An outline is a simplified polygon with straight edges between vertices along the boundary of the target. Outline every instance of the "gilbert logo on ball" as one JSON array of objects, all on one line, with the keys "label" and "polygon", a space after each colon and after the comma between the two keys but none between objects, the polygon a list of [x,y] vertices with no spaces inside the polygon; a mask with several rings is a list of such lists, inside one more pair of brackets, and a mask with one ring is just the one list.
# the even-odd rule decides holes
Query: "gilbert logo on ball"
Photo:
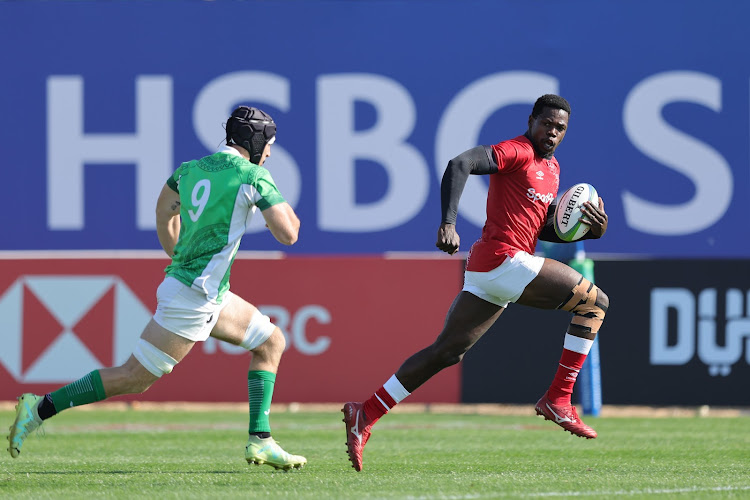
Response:
[{"label": "gilbert logo on ball", "polygon": [[580,207],[587,201],[594,203],[598,203],[598,194],[595,188],[591,184],[585,183],[579,183],[574,185],[564,192],[560,198],[556,207],[554,217],[554,228],[559,238],[567,242],[571,242],[576,241],[583,237],[589,230],[589,226],[579,221],[583,215]]}]

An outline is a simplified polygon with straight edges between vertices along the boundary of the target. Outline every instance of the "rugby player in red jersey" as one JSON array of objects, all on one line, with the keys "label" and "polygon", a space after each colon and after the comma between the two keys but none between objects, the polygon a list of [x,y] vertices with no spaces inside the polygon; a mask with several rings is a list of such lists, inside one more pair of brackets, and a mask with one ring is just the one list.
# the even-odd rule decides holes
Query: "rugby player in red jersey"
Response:
[{"label": "rugby player in red jersey", "polygon": [[[559,165],[553,154],[565,136],[571,111],[569,103],[560,96],[548,94],[537,99],[528,120],[528,129],[525,134],[492,146],[480,146],[467,150],[449,162],[441,183],[442,222],[438,230],[436,247],[452,255],[459,250],[460,239],[455,227],[459,199],[469,175],[490,175],[486,218],[481,238],[473,244],[467,260],[463,287],[450,308],[442,331],[433,343],[407,359],[393,376],[365,402],[347,402],[343,408],[349,458],[357,472],[362,470],[362,452],[376,421],[438,372],[461,361],[462,357],[496,321],[509,303],[513,302],[542,309],[561,309],[572,312],[573,316],[564,338],[563,351],[556,374],[549,388],[536,404],[536,412],[574,434],[586,438],[595,438],[598,433],[581,421],[571,401],[573,386],[607,311],[609,300],[604,292],[572,268],[560,262],[534,255],[537,240],[560,242],[553,227],[554,204],[559,185]],[[582,221],[591,227],[585,238],[600,238],[606,232],[608,220],[600,197],[597,206],[589,202],[584,203]]]}]

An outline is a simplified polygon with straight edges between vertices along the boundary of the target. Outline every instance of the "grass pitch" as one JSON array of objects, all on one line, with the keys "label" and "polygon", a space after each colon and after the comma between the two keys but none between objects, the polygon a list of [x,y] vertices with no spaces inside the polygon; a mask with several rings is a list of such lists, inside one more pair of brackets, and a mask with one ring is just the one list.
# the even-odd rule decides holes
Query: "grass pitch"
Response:
[{"label": "grass pitch", "polygon": [[[364,471],[357,473],[350,467],[345,450],[344,428],[339,411],[271,413],[274,437],[290,452],[307,456],[309,463],[303,470],[284,473],[267,466],[248,466],[243,457],[247,428],[247,412],[235,410],[223,411],[72,409],[45,423],[45,435],[34,434],[25,442],[20,458],[11,459],[4,439],[0,461],[0,498],[127,498],[396,499],[581,498],[750,498],[750,418],[613,418],[607,417],[586,419],[600,434],[596,440],[580,439],[533,415],[533,407],[529,405],[529,416],[508,416],[395,412],[378,423],[364,453]],[[13,411],[0,410],[0,425],[5,429],[12,423]]]}]

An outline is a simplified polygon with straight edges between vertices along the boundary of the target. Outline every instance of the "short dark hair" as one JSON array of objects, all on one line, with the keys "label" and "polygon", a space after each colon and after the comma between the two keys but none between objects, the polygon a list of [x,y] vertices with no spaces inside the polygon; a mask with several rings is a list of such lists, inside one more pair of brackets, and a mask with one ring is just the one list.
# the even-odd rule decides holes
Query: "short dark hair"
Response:
[{"label": "short dark hair", "polygon": [[570,105],[566,99],[558,95],[552,94],[545,94],[538,98],[535,103],[531,115],[533,118],[537,118],[542,112],[544,108],[549,107],[566,111],[570,116],[571,110]]}]

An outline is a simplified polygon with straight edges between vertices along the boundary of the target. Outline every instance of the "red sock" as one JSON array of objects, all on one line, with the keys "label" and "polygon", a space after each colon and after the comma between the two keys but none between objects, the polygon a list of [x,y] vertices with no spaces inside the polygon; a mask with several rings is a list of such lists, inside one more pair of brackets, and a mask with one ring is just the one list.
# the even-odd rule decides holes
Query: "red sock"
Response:
[{"label": "red sock", "polygon": [[587,355],[566,349],[563,349],[563,351],[556,374],[548,391],[548,396],[552,403],[556,405],[561,404],[570,404],[574,385],[579,372],[583,365]]},{"label": "red sock", "polygon": [[369,423],[374,423],[378,420],[398,403],[392,398],[382,385],[363,405],[365,416]]}]

